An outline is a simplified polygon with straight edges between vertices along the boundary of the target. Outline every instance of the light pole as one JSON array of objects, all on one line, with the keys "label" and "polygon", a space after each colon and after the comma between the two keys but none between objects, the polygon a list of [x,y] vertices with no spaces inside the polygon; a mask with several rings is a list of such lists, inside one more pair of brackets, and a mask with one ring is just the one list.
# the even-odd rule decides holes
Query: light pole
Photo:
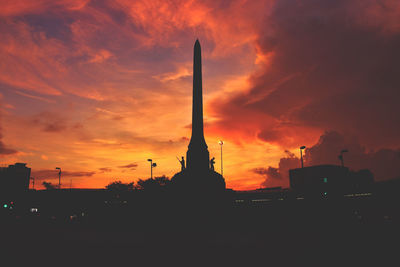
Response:
[{"label": "light pole", "polygon": [[223,155],[222,148],[224,143],[221,139],[219,142],[219,143],[221,150],[221,176],[223,176]]},{"label": "light pole", "polygon": [[301,162],[301,167],[302,169],[304,167],[303,163],[303,159],[302,150],[303,150],[307,147],[305,146],[301,146],[300,148]]},{"label": "light pole", "polygon": [[349,151],[347,149],[343,149],[340,153],[341,154],[337,157],[339,158],[341,162],[341,166],[344,167],[344,164],[343,153],[345,153]]},{"label": "light pole", "polygon": [[157,165],[155,162],[154,164],[152,159],[147,159],[147,161],[149,161],[151,165],[151,180],[153,176],[152,171],[153,167],[156,167]]},{"label": "light pole", "polygon": [[35,187],[34,189],[35,183],[35,178],[34,177],[30,177],[32,180],[32,188],[34,191]]},{"label": "light pole", "polygon": [[58,176],[59,174],[59,184],[58,189],[61,189],[61,182],[60,184],[61,178],[61,168],[58,167],[54,168],[59,170]]}]

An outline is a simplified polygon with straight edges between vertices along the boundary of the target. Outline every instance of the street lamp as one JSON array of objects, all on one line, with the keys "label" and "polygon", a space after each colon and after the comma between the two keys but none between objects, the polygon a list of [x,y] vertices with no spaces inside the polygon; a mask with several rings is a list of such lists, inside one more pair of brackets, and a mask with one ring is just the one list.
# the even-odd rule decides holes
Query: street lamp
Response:
[{"label": "street lamp", "polygon": [[59,184],[58,188],[61,189],[61,185],[60,181],[61,177],[61,168],[57,167],[55,169],[59,170],[59,174],[58,172],[59,178]]},{"label": "street lamp", "polygon": [[151,165],[151,180],[153,176],[152,171],[153,167],[156,167],[157,165],[155,162],[154,164],[152,159],[147,159],[147,161],[149,161]]},{"label": "street lamp", "polygon": [[221,176],[223,176],[223,158],[222,147],[224,143],[221,139],[219,142],[219,143],[221,150]]},{"label": "street lamp", "polygon": [[305,146],[301,146],[300,148],[301,162],[301,167],[302,169],[304,167],[303,163],[303,159],[302,150],[303,150],[307,147]]},{"label": "street lamp", "polygon": [[340,155],[338,157],[341,162],[341,166],[344,167],[344,164],[343,153],[345,153],[349,151],[347,149],[343,149],[340,153]]}]

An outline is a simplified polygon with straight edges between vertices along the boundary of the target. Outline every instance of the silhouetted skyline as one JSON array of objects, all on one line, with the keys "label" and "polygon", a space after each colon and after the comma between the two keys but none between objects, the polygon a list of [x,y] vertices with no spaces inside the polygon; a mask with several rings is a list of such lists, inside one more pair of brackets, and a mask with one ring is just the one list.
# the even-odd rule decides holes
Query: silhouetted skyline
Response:
[{"label": "silhouetted skyline", "polygon": [[0,11],[1,22],[0,69],[0,164],[28,163],[40,189],[44,180],[58,185],[57,166],[63,170],[61,185],[85,188],[102,188],[114,180],[128,182],[150,177],[149,158],[158,164],[153,175],[171,177],[182,169],[176,158],[185,155],[191,132],[192,46],[197,37],[201,41],[203,52],[204,96],[204,127],[210,158],[215,157],[215,171],[221,172],[219,139],[224,141],[224,175],[228,188],[251,189],[267,186],[288,186],[288,169],[299,167],[299,146],[306,146],[304,153],[304,166],[320,164],[341,164],[338,156],[341,150],[350,149],[345,156],[345,165],[354,170],[369,168],[378,181],[400,177],[399,146],[400,116],[397,110],[400,84],[397,65],[399,61],[399,9],[396,1],[318,1],[306,0],[299,3],[284,0],[243,2],[234,0],[229,2],[158,3],[153,6],[144,1],[57,1],[53,4],[23,0],[18,2],[8,1]]}]

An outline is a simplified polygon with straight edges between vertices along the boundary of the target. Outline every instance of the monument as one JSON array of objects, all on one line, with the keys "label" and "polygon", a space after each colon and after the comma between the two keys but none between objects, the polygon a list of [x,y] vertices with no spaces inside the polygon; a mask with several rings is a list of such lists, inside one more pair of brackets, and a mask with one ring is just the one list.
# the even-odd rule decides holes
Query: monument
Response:
[{"label": "monument", "polygon": [[186,155],[186,168],[173,176],[172,183],[174,188],[183,191],[199,191],[213,193],[221,192],[225,190],[225,180],[221,175],[210,168],[210,161],[208,148],[204,137],[203,120],[202,82],[201,48],[198,40],[196,40],[194,47],[193,76],[193,91],[192,114],[192,134]]}]

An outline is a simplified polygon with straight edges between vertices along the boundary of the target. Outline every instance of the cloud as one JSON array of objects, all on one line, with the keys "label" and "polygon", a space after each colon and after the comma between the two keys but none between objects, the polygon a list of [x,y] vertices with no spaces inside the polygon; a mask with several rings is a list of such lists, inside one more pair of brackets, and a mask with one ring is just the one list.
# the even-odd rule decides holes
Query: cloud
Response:
[{"label": "cloud", "polygon": [[[16,154],[17,152],[16,150],[6,147],[6,146],[2,140],[3,136],[2,134],[1,119],[1,114],[2,110],[0,107],[0,156],[10,155],[12,154]],[[0,95],[0,104],[4,105],[3,104],[3,97],[1,93]]]},{"label": "cloud", "polygon": [[274,179],[280,179],[282,178],[278,168],[275,168],[270,166],[267,168],[257,168],[253,169],[253,172],[260,175],[265,175],[269,177],[267,178]]},{"label": "cloud", "polygon": [[16,90],[15,89],[15,93],[20,95],[23,96],[33,99],[39,100],[42,101],[49,103],[53,103],[55,102],[51,100],[44,97],[39,96],[26,93]]},{"label": "cloud", "polygon": [[47,111],[38,114],[34,116],[31,123],[37,127],[40,127],[42,131],[52,133],[58,133],[67,130],[67,126],[66,119],[63,117],[55,113]]},{"label": "cloud", "polygon": [[176,72],[169,73],[165,73],[161,75],[153,77],[157,79],[158,79],[162,82],[166,82],[175,80],[183,78],[192,76],[192,72],[190,71],[188,67],[179,67]]},{"label": "cloud", "polygon": [[135,169],[139,166],[138,165],[137,163],[131,163],[126,165],[120,166],[117,167],[120,168],[126,168],[134,170]]},{"label": "cloud", "polygon": [[[339,165],[340,163],[338,156],[343,149],[349,150],[344,155],[344,164],[352,170],[357,171],[363,169],[369,169],[374,175],[376,181],[381,181],[393,179],[400,177],[400,149],[380,149],[376,151],[368,151],[354,137],[346,136],[334,131],[330,131],[324,133],[316,144],[310,147],[305,149],[304,160],[304,166],[310,166],[328,164]],[[282,186],[289,187],[289,169],[300,168],[300,159],[290,152],[286,152],[286,156],[280,159],[278,169],[270,166],[266,168],[261,167],[251,170],[255,173],[266,177],[265,181],[261,185],[265,187]]]},{"label": "cloud", "polygon": [[4,143],[0,140],[0,156],[3,155],[8,155],[17,153],[17,151],[13,149],[7,148]]},{"label": "cloud", "polygon": [[106,167],[101,167],[103,168],[99,168],[99,169],[102,173],[107,172],[111,172],[112,170],[112,168]]},{"label": "cloud", "polygon": [[368,150],[360,144],[357,138],[343,135],[334,131],[330,131],[323,134],[317,144],[309,148],[305,148],[305,154],[304,158],[306,166],[322,164],[339,164],[338,156],[341,150],[346,149],[349,151],[343,155],[345,165],[353,170],[368,169],[374,174],[376,181],[380,181],[392,179],[400,177],[400,149],[388,149]]},{"label": "cloud", "polygon": [[257,174],[265,177],[265,181],[260,185],[263,187],[277,187],[275,186],[289,187],[289,170],[300,167],[300,160],[293,154],[288,151],[285,151],[286,156],[280,159],[278,168],[272,167],[270,166],[266,168],[262,167],[256,168],[251,171]]},{"label": "cloud", "polygon": [[[253,11],[261,12],[260,7],[267,5],[262,2],[258,3],[238,1],[219,4],[212,1],[198,2],[176,1],[157,1],[149,5],[147,1],[128,1],[124,0],[112,1],[55,1],[39,0],[32,4],[30,0],[4,2],[0,15],[4,19],[0,22],[1,32],[0,56],[4,63],[0,67],[0,82],[12,87],[47,95],[57,95],[72,94],[91,99],[104,100],[114,97],[121,91],[122,96],[134,84],[141,88],[144,82],[151,83],[142,78],[144,73],[151,77],[158,77],[163,81],[173,81],[189,75],[187,65],[189,52],[195,36],[208,43],[211,57],[218,57],[242,53],[256,37],[254,26],[256,21]],[[151,90],[157,90],[162,92],[162,88],[153,85]],[[171,70],[171,66],[177,66],[177,70]]]},{"label": "cloud", "polygon": [[[42,170],[32,170],[32,174],[31,175],[36,178],[35,179],[39,180],[54,179],[58,178],[58,170],[48,169],[44,169]],[[93,171],[66,171],[62,170],[61,178],[64,177],[90,177],[92,176],[97,173]]]},{"label": "cloud", "polygon": [[400,7],[397,1],[386,0],[378,1],[318,1],[314,0],[298,1],[281,0],[276,2],[269,15],[265,16],[256,44],[258,57],[264,58],[258,70],[249,79],[250,87],[227,97],[215,99],[209,106],[218,120],[213,127],[215,131],[224,132],[234,129],[233,133],[241,138],[255,139],[289,148],[296,147],[301,144],[314,142],[323,131],[331,129],[359,137],[361,142],[373,147],[400,146],[400,114],[398,110],[398,100],[400,96],[400,74],[397,66],[400,59],[400,21],[399,17]]}]

